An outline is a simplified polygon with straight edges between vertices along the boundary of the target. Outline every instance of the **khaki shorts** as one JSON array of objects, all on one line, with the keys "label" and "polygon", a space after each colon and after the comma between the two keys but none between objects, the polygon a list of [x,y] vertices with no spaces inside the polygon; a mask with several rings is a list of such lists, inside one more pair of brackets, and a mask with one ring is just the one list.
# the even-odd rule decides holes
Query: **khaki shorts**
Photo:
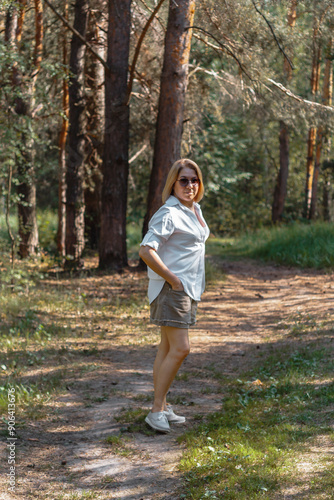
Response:
[{"label": "khaki shorts", "polygon": [[178,328],[188,328],[196,323],[197,302],[190,297],[183,291],[177,291],[172,289],[171,285],[166,281],[159,295],[150,305],[150,321],[155,324],[161,326],[168,326]]}]

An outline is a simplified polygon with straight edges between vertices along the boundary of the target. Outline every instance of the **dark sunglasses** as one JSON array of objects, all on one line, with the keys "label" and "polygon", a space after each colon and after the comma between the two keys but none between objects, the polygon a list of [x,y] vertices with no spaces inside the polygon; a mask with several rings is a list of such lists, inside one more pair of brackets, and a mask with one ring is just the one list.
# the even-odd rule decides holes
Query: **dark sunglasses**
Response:
[{"label": "dark sunglasses", "polygon": [[200,184],[200,180],[197,178],[188,179],[186,178],[180,178],[182,179],[177,179],[177,180],[180,184],[182,187],[186,187],[190,184],[194,186],[198,186]]}]

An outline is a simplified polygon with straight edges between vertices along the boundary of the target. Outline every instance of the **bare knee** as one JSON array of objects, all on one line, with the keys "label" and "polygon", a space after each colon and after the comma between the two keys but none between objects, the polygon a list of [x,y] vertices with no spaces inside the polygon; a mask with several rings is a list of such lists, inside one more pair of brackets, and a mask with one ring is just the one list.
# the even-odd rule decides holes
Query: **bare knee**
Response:
[{"label": "bare knee", "polygon": [[187,357],[190,352],[190,347],[188,346],[181,346],[176,349],[172,349],[174,350],[170,353],[180,362],[181,362]]}]

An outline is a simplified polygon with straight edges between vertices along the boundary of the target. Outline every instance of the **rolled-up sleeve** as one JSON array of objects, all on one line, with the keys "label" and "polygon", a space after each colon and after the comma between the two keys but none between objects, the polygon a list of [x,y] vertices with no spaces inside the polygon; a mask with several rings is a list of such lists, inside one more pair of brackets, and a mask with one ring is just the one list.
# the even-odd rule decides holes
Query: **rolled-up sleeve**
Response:
[{"label": "rolled-up sleeve", "polygon": [[161,245],[167,241],[174,231],[174,225],[171,214],[168,208],[164,206],[156,212],[152,218],[149,223],[149,229],[141,243],[140,246],[148,246],[152,248],[157,251]]}]

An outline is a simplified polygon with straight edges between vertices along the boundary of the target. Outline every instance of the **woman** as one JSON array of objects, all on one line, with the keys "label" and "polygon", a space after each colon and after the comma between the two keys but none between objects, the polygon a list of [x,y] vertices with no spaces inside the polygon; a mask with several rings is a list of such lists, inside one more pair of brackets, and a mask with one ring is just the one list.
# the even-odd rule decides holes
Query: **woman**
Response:
[{"label": "woman", "polygon": [[209,229],[204,219],[198,202],[203,198],[204,190],[201,170],[194,161],[187,159],[182,159],[175,162],[168,175],[162,195],[163,206],[154,214],[149,224],[149,229],[142,242],[139,254],[148,267],[149,284],[148,291],[151,313],[151,322],[161,326],[161,340],[153,367],[154,391],[154,400],[152,409],[145,420],[153,429],[163,432],[170,432],[169,422],[184,423],[186,418],[174,413],[170,405],[166,405],[166,395],[177,372],[189,352],[188,328],[196,322],[196,309],[205,285],[204,261],[205,253],[205,242],[209,235]]}]

